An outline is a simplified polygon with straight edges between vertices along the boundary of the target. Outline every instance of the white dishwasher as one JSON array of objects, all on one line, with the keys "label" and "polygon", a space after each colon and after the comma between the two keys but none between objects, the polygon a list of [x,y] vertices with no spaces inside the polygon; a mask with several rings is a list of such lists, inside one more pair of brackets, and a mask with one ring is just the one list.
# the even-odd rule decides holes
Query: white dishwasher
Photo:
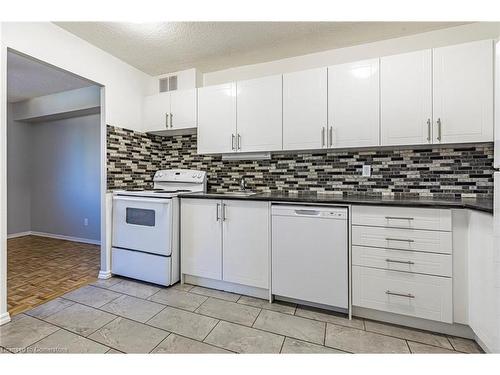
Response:
[{"label": "white dishwasher", "polygon": [[348,211],[345,207],[281,205],[272,205],[272,294],[279,296],[320,304],[342,309],[348,309]]}]

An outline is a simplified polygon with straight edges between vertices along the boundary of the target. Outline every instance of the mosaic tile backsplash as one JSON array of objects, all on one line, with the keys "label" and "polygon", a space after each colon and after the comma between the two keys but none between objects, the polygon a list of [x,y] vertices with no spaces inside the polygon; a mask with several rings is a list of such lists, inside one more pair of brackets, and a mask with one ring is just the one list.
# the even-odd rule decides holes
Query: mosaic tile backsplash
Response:
[{"label": "mosaic tile backsplash", "polygon": [[[406,193],[438,197],[493,197],[493,143],[448,147],[362,150],[342,151],[322,151],[273,153],[270,160],[247,161],[223,160],[220,155],[196,155],[196,135],[181,135],[166,137],[159,137],[116,127],[108,126],[108,189],[151,187],[153,173],[159,169],[180,168],[204,170],[208,172],[208,190],[225,191],[238,189],[239,179],[245,175],[249,189],[260,191],[305,191],[377,194]],[[361,177],[363,164],[372,165],[372,177]]]}]

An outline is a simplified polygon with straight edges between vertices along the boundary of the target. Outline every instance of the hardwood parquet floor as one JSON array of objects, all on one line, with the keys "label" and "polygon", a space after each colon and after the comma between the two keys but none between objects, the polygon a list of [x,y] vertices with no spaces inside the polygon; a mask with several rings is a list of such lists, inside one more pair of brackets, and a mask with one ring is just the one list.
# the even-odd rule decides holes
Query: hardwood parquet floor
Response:
[{"label": "hardwood parquet floor", "polygon": [[8,309],[11,316],[30,309],[36,306],[96,280],[100,266],[100,246],[36,236],[25,236],[8,240],[7,263],[8,270],[7,275]]}]

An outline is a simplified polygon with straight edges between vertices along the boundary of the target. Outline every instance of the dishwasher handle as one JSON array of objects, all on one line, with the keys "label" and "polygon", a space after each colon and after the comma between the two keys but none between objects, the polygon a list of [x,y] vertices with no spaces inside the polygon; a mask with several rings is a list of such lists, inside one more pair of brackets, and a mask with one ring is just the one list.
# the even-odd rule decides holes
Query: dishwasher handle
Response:
[{"label": "dishwasher handle", "polygon": [[320,211],[316,210],[302,209],[295,209],[295,214],[299,216],[318,216],[320,215]]}]

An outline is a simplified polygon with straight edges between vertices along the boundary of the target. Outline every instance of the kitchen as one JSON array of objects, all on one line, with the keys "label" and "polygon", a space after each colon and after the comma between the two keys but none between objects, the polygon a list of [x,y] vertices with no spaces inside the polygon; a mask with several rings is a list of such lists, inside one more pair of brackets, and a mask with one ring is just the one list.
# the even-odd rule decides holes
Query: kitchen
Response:
[{"label": "kitchen", "polygon": [[[122,94],[135,106],[117,105],[122,80],[102,82],[103,73],[59,57],[36,56],[102,84],[106,90],[106,141],[102,145],[105,178],[99,280],[11,319],[0,301],[3,320],[1,346],[29,352],[66,344],[52,335],[70,335],[81,351],[139,353],[498,353],[500,348],[497,223],[494,178],[499,159],[494,146],[499,63],[500,24],[479,22],[459,25],[434,25],[435,29],[395,35],[366,43],[219,69],[180,69],[164,74],[134,72],[141,95],[130,89]],[[110,23],[63,22],[52,24],[2,24],[2,41],[8,48],[37,55],[36,49],[22,44],[23,35],[42,30],[68,44],[78,43],[93,51],[93,43],[105,50],[92,32],[112,28],[124,38],[138,28]],[[16,325],[47,333],[14,341]],[[112,54],[132,59],[117,47]]]}]

